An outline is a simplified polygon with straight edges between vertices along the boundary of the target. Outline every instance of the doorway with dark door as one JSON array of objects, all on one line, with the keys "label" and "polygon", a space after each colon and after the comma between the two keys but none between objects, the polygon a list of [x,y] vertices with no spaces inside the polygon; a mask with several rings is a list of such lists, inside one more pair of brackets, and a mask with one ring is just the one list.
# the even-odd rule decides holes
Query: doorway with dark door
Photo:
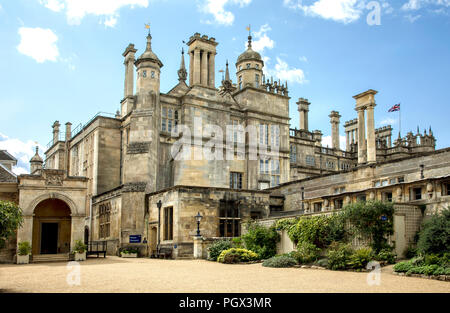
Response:
[{"label": "doorway with dark door", "polygon": [[40,253],[43,254],[55,254],[57,253],[58,241],[58,223],[42,223],[41,226],[41,249]]}]

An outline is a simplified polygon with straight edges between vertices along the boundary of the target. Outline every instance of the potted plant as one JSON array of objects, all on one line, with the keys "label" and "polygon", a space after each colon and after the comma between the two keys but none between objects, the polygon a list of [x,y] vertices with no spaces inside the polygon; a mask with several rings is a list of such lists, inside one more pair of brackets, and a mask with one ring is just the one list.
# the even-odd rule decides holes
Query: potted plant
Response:
[{"label": "potted plant", "polygon": [[17,258],[17,264],[28,264],[29,262],[29,257],[31,253],[31,246],[29,242],[25,241],[24,242],[20,242],[18,245]]},{"label": "potted plant", "polygon": [[81,240],[77,240],[73,249],[73,251],[75,255],[75,261],[85,261],[86,259],[86,246]]},{"label": "potted plant", "polygon": [[124,248],[123,250],[122,248],[121,254],[120,252],[121,257],[126,258],[137,258],[138,254],[138,249],[136,248]]}]

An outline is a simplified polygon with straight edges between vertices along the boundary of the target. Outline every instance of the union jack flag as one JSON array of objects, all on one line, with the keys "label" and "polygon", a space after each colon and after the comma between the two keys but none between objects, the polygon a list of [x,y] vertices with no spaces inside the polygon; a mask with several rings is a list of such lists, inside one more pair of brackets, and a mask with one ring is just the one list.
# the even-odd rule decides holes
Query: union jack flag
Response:
[{"label": "union jack flag", "polygon": [[388,112],[391,112],[400,111],[400,104],[397,104],[395,105],[388,110]]}]

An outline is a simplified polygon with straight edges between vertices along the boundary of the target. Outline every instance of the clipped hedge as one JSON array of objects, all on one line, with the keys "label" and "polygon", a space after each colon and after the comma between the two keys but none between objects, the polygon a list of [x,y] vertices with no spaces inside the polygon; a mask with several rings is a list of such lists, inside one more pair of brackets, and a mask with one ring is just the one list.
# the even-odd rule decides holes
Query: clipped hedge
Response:
[{"label": "clipped hedge", "polygon": [[307,264],[312,263],[318,259],[320,255],[320,249],[315,246],[314,244],[307,242],[302,242],[297,245],[297,249],[298,250],[293,253],[293,257],[296,259],[299,264]]},{"label": "clipped hedge", "polygon": [[233,248],[222,251],[217,259],[218,262],[223,263],[230,264],[234,263],[247,262],[260,260],[258,254],[250,250],[238,248]]},{"label": "clipped hedge", "polygon": [[208,254],[208,259],[212,261],[217,261],[217,259],[222,252],[223,251],[232,248],[233,244],[230,240],[218,240],[209,245],[208,249],[209,255]]}]

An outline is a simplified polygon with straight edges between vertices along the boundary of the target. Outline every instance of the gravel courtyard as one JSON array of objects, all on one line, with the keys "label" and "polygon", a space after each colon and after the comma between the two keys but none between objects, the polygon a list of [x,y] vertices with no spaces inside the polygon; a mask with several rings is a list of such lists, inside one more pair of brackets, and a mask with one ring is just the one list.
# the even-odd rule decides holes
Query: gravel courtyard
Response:
[{"label": "gravel courtyard", "polygon": [[90,259],[80,263],[81,281],[79,286],[70,286],[67,282],[67,275],[74,269],[67,269],[67,263],[47,263],[23,265],[0,264],[0,292],[140,292],[188,292],[192,293],[201,292],[209,293],[214,292],[229,293],[254,292],[258,293],[269,292],[319,292],[450,292],[450,283],[441,281],[392,275],[392,265],[382,269],[380,286],[369,286],[366,281],[367,273],[345,272],[337,272],[325,270],[294,268],[285,269],[265,268],[261,264],[241,265],[227,265],[201,260],[126,259],[110,256],[105,259]]}]

